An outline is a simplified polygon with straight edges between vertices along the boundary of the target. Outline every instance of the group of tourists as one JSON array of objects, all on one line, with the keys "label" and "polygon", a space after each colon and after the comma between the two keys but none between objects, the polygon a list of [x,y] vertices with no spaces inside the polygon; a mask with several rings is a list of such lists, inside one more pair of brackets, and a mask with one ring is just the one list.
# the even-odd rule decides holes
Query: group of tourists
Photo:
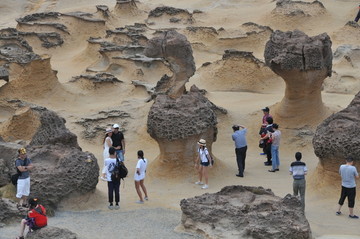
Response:
[{"label": "group of tourists", "polygon": [[[114,124],[111,128],[107,128],[105,131],[105,136],[103,140],[103,151],[104,167],[103,165],[101,180],[106,181],[108,186],[108,198],[109,204],[108,208],[111,210],[115,209],[116,210],[120,208],[119,201],[120,203],[120,187],[122,176],[115,176],[119,167],[124,164],[125,158],[125,139],[123,133],[119,130],[120,126],[118,124]],[[137,157],[138,161],[136,167],[134,176],[135,186],[136,191],[138,195],[139,199],[136,203],[143,204],[144,200],[148,200],[147,190],[144,183],[148,161],[144,156],[144,152],[140,149],[137,153]],[[144,197],[142,197],[142,192],[144,193]],[[115,197],[115,206],[114,203],[114,195]]]}]

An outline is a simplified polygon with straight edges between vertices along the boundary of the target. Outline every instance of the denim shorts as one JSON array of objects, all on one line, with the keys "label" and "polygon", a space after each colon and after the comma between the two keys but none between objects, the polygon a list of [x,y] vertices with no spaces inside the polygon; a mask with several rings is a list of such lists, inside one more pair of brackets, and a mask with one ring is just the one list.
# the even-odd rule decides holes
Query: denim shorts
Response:
[{"label": "denim shorts", "polygon": [[209,162],[201,162],[200,164],[203,166],[207,167],[208,165],[209,167]]}]

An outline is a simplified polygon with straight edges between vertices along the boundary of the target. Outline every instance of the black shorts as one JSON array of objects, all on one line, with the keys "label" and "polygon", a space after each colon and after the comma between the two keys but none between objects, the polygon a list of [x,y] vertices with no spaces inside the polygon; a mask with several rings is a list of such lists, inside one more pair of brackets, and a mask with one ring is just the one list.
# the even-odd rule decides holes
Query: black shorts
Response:
[{"label": "black shorts", "polygon": [[201,162],[200,165],[207,167],[209,166],[209,162]]}]

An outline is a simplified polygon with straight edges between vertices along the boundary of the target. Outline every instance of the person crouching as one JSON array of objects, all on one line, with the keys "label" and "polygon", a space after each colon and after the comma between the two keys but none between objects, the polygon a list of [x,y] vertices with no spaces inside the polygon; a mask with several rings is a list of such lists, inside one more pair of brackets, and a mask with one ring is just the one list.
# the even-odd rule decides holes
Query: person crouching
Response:
[{"label": "person crouching", "polygon": [[30,228],[29,229],[29,232],[32,231],[40,229],[46,226],[47,226],[47,221],[46,210],[42,205],[38,204],[38,199],[36,198],[30,198],[28,202],[29,204],[29,210],[28,214],[26,218],[21,220],[20,231],[20,236],[17,237],[17,239],[24,239],[24,232],[26,227]]}]

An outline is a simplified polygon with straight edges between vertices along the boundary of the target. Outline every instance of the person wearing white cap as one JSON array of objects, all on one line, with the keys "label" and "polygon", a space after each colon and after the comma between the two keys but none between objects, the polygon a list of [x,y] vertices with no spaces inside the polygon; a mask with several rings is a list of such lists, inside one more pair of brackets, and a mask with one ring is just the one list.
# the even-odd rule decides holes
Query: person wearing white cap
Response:
[{"label": "person wearing white cap", "polygon": [[104,181],[107,181],[106,176],[106,170],[105,163],[105,159],[109,158],[109,149],[112,145],[113,143],[111,138],[112,134],[112,130],[111,128],[107,128],[105,132],[105,136],[103,140],[103,154],[104,166],[102,171],[102,175],[101,179]]},{"label": "person wearing white cap", "polygon": [[199,147],[198,152],[198,156],[195,161],[195,167],[198,171],[199,179],[200,180],[195,183],[197,185],[203,185],[204,183],[202,182],[203,176],[205,180],[205,184],[206,185],[202,186],[202,189],[206,189],[209,187],[208,184],[208,166],[212,167],[213,161],[206,147],[206,140],[204,139],[200,139],[198,143]]},{"label": "person wearing white cap", "polygon": [[120,131],[119,130],[119,126],[118,124],[114,124],[113,127],[113,132],[111,137],[112,141],[112,145],[116,150],[116,154],[117,158],[121,161],[124,161],[125,147],[125,141],[123,133]]}]

